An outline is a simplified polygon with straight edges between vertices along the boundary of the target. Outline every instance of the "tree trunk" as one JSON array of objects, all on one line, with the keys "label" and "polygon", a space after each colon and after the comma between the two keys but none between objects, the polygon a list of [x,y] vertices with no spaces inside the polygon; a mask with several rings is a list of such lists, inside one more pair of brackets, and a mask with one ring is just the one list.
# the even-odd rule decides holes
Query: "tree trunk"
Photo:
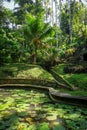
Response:
[{"label": "tree trunk", "polygon": [[60,10],[59,15],[59,23],[61,23],[61,8],[62,4],[61,0],[59,0],[59,12]]},{"label": "tree trunk", "polygon": [[57,0],[55,0],[55,22],[57,26],[58,24],[58,4]]},{"label": "tree trunk", "polygon": [[75,10],[75,0],[74,1],[70,0],[68,1],[69,3],[69,43],[71,44],[72,43],[72,39],[73,27],[74,14]]},{"label": "tree trunk", "polygon": [[34,59],[33,63],[36,64],[37,62],[37,47],[35,47]]}]

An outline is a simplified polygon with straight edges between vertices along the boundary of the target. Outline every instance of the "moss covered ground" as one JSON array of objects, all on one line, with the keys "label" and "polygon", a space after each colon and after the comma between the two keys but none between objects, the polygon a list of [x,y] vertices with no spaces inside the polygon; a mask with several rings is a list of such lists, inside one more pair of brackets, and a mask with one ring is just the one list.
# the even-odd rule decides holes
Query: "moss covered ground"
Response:
[{"label": "moss covered ground", "polygon": [[54,80],[54,79],[51,74],[46,71],[41,67],[37,65],[26,64],[22,63],[21,64],[17,63],[13,63],[15,64],[5,64],[5,65],[0,67],[0,79],[6,78],[10,78],[25,79],[29,79],[33,78],[37,79],[41,79]]},{"label": "moss covered ground", "polygon": [[[53,76],[41,67],[42,66],[29,64],[20,63],[22,64],[16,63],[12,64],[5,64],[5,65],[0,67],[0,79],[42,79],[47,80],[54,81],[54,80]],[[76,95],[87,96],[87,91],[84,90],[87,90],[87,74],[81,73],[83,74],[76,74],[72,73],[68,74],[64,73],[64,71],[63,70],[66,65],[67,64],[59,64],[59,65],[54,67],[53,70],[60,75],[71,84],[77,87],[79,89],[73,92],[66,90],[61,89],[59,90],[58,88],[59,93],[61,91],[66,91],[73,95]]]},{"label": "moss covered ground", "polygon": [[[67,73],[67,74],[63,72],[65,71],[63,71],[65,66],[67,65],[65,64],[61,64],[57,66],[56,66],[53,68],[52,68],[56,73],[60,75],[71,84],[75,86],[76,88],[77,86],[77,90],[73,92],[70,92],[71,94],[76,95],[87,96],[87,90],[86,92],[87,88],[87,74],[85,73],[78,74],[74,73]],[[66,90],[61,90],[64,91]],[[69,92],[68,90],[67,92]]]}]

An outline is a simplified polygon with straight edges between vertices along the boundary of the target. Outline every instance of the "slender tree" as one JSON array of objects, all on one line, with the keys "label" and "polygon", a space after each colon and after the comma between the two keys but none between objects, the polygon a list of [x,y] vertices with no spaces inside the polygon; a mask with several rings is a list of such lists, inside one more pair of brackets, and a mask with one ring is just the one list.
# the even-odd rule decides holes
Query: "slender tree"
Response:
[{"label": "slender tree", "polygon": [[72,0],[67,1],[69,2],[69,43],[72,43],[72,39],[73,27],[73,23],[75,10],[75,0],[72,1]]}]

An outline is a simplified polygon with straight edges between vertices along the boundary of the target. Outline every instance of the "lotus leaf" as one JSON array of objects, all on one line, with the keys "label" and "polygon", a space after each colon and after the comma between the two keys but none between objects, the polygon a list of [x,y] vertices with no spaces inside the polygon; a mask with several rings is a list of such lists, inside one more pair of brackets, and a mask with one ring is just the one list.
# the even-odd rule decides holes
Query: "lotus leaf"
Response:
[{"label": "lotus leaf", "polygon": [[[0,129],[3,130],[25,130],[51,130],[49,129],[56,130],[65,130],[64,126],[63,126],[65,122],[66,128],[66,129],[79,130],[86,130],[87,128],[87,123],[86,119],[87,111],[84,107],[84,109],[69,105],[66,105],[62,103],[52,103],[48,97],[44,92],[44,94],[35,90],[31,91],[29,90],[25,90],[19,89],[21,90],[15,89],[3,89],[2,94],[1,92],[2,98],[0,101],[0,121],[1,121],[0,125]],[[57,119],[61,118],[62,121],[61,122]],[[48,122],[43,122],[46,121]]]},{"label": "lotus leaf", "polygon": [[45,118],[49,121],[57,120],[55,119],[57,118],[56,115],[51,115],[53,116],[48,116]]},{"label": "lotus leaf", "polygon": [[19,117],[24,117],[28,115],[28,113],[24,111],[23,111],[19,113],[18,114]]},{"label": "lotus leaf", "polygon": [[60,124],[56,125],[53,129],[54,130],[65,130],[65,128],[61,125]]},{"label": "lotus leaf", "polygon": [[48,127],[49,124],[45,122],[44,122],[40,124],[38,130],[50,130],[49,125]]},{"label": "lotus leaf", "polygon": [[29,126],[27,130],[37,130],[37,126],[34,124],[33,124]]}]

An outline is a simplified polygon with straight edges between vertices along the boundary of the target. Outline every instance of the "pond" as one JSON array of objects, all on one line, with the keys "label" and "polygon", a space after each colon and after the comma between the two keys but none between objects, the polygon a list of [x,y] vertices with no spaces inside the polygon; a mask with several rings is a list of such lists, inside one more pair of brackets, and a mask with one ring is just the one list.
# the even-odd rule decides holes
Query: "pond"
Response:
[{"label": "pond", "polygon": [[87,112],[86,108],[82,108],[75,106],[65,104],[61,103],[56,103],[50,100],[50,99],[47,93],[43,91],[27,89],[10,89],[2,88],[4,89],[0,89],[0,130],[87,130]]}]

